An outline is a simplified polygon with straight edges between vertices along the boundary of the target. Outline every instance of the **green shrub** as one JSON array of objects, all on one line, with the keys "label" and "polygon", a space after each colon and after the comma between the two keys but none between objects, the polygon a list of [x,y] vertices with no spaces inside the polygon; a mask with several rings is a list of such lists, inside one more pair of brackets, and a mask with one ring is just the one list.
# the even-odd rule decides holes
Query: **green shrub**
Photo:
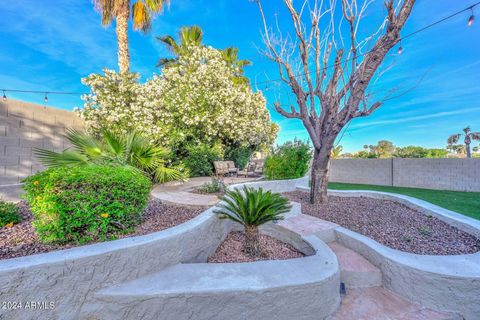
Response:
[{"label": "green shrub", "polygon": [[251,147],[247,146],[241,146],[233,147],[234,146],[227,148],[226,152],[225,153],[225,160],[229,160],[234,161],[236,167],[240,169],[244,169],[247,165],[251,158],[253,153],[253,149]]},{"label": "green shrub", "polygon": [[227,187],[225,183],[219,178],[215,176],[213,176],[211,181],[203,184],[199,187],[199,190],[206,193],[224,193]]},{"label": "green shrub", "polygon": [[147,202],[151,186],[150,180],[139,171],[130,167],[92,166],[52,168],[34,175],[24,180],[25,197],[31,208],[34,217],[33,224],[41,240],[46,243],[60,243],[75,242],[82,243],[94,240],[104,240],[110,238],[114,238],[116,233],[129,231],[141,221],[142,214]]},{"label": "green shrub", "polygon": [[223,155],[223,151],[220,145],[217,144],[212,146],[207,144],[201,143],[200,144],[188,146],[187,149],[187,155],[183,162],[183,163],[190,173],[190,176],[194,177],[203,176],[211,176],[214,172],[214,168],[213,163],[214,161],[222,159]]},{"label": "green shrub", "polygon": [[22,219],[19,212],[19,208],[14,204],[3,201],[0,200],[0,227],[4,227],[6,225],[11,225],[19,223]]},{"label": "green shrub", "polygon": [[229,219],[244,226],[246,238],[245,247],[246,252],[251,256],[256,257],[262,254],[263,248],[260,247],[258,226],[268,222],[275,222],[284,218],[282,214],[290,210],[290,206],[287,199],[283,197],[278,193],[273,193],[270,191],[264,191],[262,188],[256,189],[244,186],[242,189],[228,190],[225,196],[221,198],[222,202],[217,206],[221,209],[214,211],[223,219]]},{"label": "green shrub", "polygon": [[276,148],[270,156],[266,158],[265,167],[265,178],[268,180],[272,180],[293,179],[302,177],[308,172],[308,164],[311,157],[311,150],[309,144],[298,140],[292,142],[290,141]]}]

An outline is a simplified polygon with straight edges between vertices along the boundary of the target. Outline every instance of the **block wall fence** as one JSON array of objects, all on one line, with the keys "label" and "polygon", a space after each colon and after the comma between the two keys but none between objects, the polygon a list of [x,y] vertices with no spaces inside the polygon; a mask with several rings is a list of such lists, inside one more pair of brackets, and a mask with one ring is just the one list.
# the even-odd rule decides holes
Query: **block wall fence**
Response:
[{"label": "block wall fence", "polygon": [[421,159],[412,159],[394,158],[392,159],[337,159],[332,161],[330,169],[330,181],[337,182],[391,186],[447,190],[477,192],[480,192],[480,158],[468,158]]},{"label": "block wall fence", "polygon": [[[63,150],[69,146],[63,135],[67,128],[82,129],[84,125],[82,120],[73,112],[11,99],[0,103],[0,185],[18,184],[22,179],[44,168],[33,156],[32,147],[39,147],[57,151]],[[480,159],[338,159],[332,161],[330,169],[330,181],[337,182],[423,188],[465,191],[473,191],[480,192]]]},{"label": "block wall fence", "polygon": [[79,129],[83,128],[83,121],[73,112],[11,99],[9,98],[6,102],[0,101],[0,185],[18,184],[21,179],[30,175],[44,168],[35,158],[32,152],[32,148],[39,147],[51,150],[59,151],[69,147],[64,136],[66,128],[72,128]]}]

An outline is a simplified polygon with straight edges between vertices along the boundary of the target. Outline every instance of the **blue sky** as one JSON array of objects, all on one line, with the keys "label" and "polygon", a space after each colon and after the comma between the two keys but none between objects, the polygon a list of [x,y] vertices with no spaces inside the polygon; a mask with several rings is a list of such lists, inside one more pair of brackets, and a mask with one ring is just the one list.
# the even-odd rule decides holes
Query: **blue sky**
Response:
[{"label": "blue sky", "polygon": [[[476,10],[478,18],[471,28],[465,27],[469,12],[408,39],[403,44],[403,55],[395,57],[395,65],[371,90],[380,94],[392,88],[415,88],[398,98],[388,101],[371,117],[354,120],[349,126],[341,142],[346,151],[360,150],[364,144],[373,144],[382,139],[387,139],[400,146],[414,144],[429,147],[444,147],[447,136],[470,124],[473,130],[480,131],[480,5]],[[0,37],[2,44],[0,51],[0,88],[52,91],[88,91],[79,81],[87,74],[100,72],[103,67],[117,69],[116,40],[113,26],[105,28],[100,25],[100,17],[89,0],[22,0],[13,5],[6,1],[0,1]],[[262,48],[261,35],[261,22],[257,7],[247,0],[173,0],[170,9],[154,20],[152,32],[147,35],[130,31],[131,68],[146,79],[158,72],[155,65],[159,57],[167,56],[168,52],[154,39],[156,35],[175,34],[181,26],[197,24],[204,30],[204,43],[219,48],[234,46],[239,48],[240,56],[253,62],[246,72],[249,77],[259,82],[279,78],[276,67],[259,53],[258,48]],[[406,34],[472,4],[474,0],[419,0],[402,34]],[[297,137],[306,139],[307,135],[300,122],[283,118],[272,110],[272,119],[281,126],[278,143]],[[78,96],[56,96],[49,96],[49,105],[70,110],[83,104]],[[281,1],[264,0],[266,14],[271,18],[276,12],[282,24],[288,17]],[[276,94],[280,94],[283,105],[292,99],[285,89],[265,91],[265,84],[258,87],[265,92],[270,110]],[[379,22],[373,18],[382,14],[382,1],[378,0],[365,20],[367,27]],[[43,104],[43,95],[7,93],[9,97]]]}]

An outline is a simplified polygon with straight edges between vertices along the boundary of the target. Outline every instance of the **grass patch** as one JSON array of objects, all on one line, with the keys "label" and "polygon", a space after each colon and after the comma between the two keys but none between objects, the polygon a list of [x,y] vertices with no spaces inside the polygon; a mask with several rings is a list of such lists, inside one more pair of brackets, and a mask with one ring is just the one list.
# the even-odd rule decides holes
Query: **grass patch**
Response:
[{"label": "grass patch", "polygon": [[439,206],[468,216],[480,220],[480,192],[464,192],[415,188],[368,185],[358,184],[337,183],[329,183],[329,189],[340,190],[368,190],[395,193],[405,195],[421,199]]}]

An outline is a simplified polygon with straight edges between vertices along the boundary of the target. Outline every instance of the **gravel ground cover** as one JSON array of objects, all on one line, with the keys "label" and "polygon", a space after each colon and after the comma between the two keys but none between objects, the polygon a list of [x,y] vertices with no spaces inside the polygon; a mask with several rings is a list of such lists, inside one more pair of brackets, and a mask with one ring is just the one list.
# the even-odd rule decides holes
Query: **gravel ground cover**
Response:
[{"label": "gravel ground cover", "polygon": [[238,232],[231,232],[224,241],[217,249],[213,255],[209,257],[208,262],[213,263],[251,262],[261,260],[282,260],[302,257],[305,255],[298,251],[290,245],[266,235],[260,235],[260,242],[264,251],[264,256],[255,259],[246,254],[244,250],[243,244],[245,240],[245,233],[236,231]]},{"label": "gravel ground cover", "polygon": [[[0,260],[5,259],[24,256],[75,247],[75,244],[59,245],[48,245],[40,242],[31,224],[32,220],[32,215],[26,203],[20,202],[18,205],[23,218],[22,222],[9,228],[8,227],[0,228]],[[137,226],[133,232],[118,235],[117,238],[123,238],[151,233],[173,227],[193,218],[205,210],[205,208],[196,208],[166,204],[158,200],[151,199],[144,213],[144,220],[141,224]]]},{"label": "gravel ground cover", "polygon": [[342,197],[330,196],[327,204],[309,204],[309,193],[301,191],[287,192],[283,194],[292,201],[301,203],[303,213],[336,223],[344,227],[373,239],[392,248],[407,252],[426,255],[447,255],[470,254],[480,251],[480,240],[475,237],[452,226],[432,216],[425,215],[402,204],[392,201],[375,199],[364,197]]}]

